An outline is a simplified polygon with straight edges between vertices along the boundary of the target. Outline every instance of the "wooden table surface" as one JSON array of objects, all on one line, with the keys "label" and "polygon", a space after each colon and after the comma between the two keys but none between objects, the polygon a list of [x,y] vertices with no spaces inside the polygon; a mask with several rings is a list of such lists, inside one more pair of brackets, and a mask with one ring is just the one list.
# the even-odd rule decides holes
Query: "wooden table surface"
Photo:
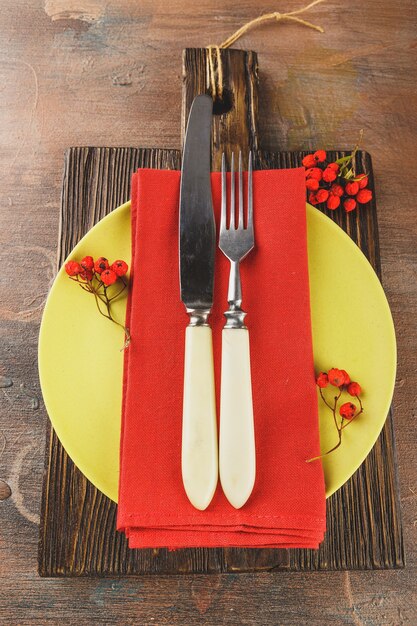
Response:
[{"label": "wooden table surface", "polygon": [[157,577],[122,579],[40,579],[37,574],[38,527],[47,415],[41,396],[37,371],[37,338],[43,306],[55,271],[63,151],[70,145],[121,145],[179,148],[181,96],[181,49],[219,42],[249,19],[273,10],[287,11],[303,2],[255,0],[207,0],[204,4],[189,0],[2,0],[0,11],[0,214],[1,294],[0,385],[3,397],[0,419],[0,624],[314,624],[417,624],[416,555],[415,547],[417,486],[415,459],[416,318],[416,228],[415,187],[417,110],[416,3],[408,0],[396,5],[388,0],[338,2],[331,0],[314,8],[306,18],[325,27],[324,35],[295,25],[271,24],[251,32],[235,46],[258,51],[260,67],[260,132],[265,150],[352,147],[361,128],[365,131],[364,147],[372,154],[377,188],[383,279],[398,334],[399,364],[394,405],[407,564],[403,571],[303,573]]}]

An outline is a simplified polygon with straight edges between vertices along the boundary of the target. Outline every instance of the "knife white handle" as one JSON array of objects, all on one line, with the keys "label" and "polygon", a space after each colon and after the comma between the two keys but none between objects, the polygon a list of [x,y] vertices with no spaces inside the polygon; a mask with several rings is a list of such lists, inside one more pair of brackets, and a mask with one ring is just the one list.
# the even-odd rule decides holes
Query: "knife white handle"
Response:
[{"label": "knife white handle", "polygon": [[183,411],[182,444],[182,477],[185,490],[190,501],[196,509],[203,510],[209,505],[215,492],[218,480],[218,448],[215,393],[213,359],[212,332],[210,326],[188,326],[186,330]]},{"label": "knife white handle", "polygon": [[224,492],[230,504],[237,509],[243,506],[248,499],[254,486],[256,471],[256,461],[253,410],[250,362],[249,331],[245,328],[224,328],[222,332],[222,361],[221,384],[220,420],[219,465],[220,481]]}]

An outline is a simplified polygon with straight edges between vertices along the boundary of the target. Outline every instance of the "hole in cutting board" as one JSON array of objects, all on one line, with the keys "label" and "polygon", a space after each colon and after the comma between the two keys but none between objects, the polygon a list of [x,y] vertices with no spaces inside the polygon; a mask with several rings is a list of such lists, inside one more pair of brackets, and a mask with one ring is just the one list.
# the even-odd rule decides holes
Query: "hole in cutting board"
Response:
[{"label": "hole in cutting board", "polygon": [[222,98],[216,97],[213,102],[213,115],[222,115],[226,114],[232,110],[234,104],[233,93],[227,89],[224,89],[222,93]]}]

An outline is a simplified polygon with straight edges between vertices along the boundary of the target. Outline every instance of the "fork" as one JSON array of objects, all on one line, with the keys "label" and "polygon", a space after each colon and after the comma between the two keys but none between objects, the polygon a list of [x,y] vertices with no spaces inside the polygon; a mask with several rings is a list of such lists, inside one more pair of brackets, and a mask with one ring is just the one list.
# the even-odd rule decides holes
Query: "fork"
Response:
[{"label": "fork", "polygon": [[252,156],[249,152],[248,177],[247,220],[244,219],[242,156],[240,151],[239,156],[238,189],[238,217],[236,221],[234,156],[232,152],[231,165],[230,205],[227,211],[225,154],[222,155],[221,192],[221,214],[219,247],[231,263],[228,292],[229,309],[225,312],[226,322],[222,332],[222,355],[219,447],[219,471],[222,488],[230,504],[237,509],[243,506],[250,496],[254,485],[256,470],[255,445],[251,379],[249,337],[249,332],[244,322],[246,314],[241,308],[242,294],[239,264],[254,247],[252,176]]}]

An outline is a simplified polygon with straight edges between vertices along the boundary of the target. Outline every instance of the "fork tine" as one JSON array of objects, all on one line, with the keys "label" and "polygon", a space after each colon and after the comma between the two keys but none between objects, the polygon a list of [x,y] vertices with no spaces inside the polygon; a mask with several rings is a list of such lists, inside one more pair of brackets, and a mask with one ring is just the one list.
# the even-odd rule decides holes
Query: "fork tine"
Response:
[{"label": "fork tine", "polygon": [[243,207],[243,186],[242,163],[242,154],[240,150],[239,155],[239,196],[238,200],[239,204],[239,216],[237,228],[242,229],[244,228]]},{"label": "fork tine", "polygon": [[232,151],[231,160],[231,173],[230,171],[231,179],[230,202],[230,217],[229,228],[236,228],[235,217],[235,186],[234,163],[234,154]]},{"label": "fork tine", "polygon": [[253,196],[252,173],[252,153],[250,150],[249,154],[248,167],[248,215],[247,228],[253,229]]},{"label": "fork tine", "polygon": [[221,176],[221,215],[220,228],[221,232],[227,229],[227,221],[226,216],[227,210],[226,187],[226,175],[225,156],[224,151],[222,155]]}]

